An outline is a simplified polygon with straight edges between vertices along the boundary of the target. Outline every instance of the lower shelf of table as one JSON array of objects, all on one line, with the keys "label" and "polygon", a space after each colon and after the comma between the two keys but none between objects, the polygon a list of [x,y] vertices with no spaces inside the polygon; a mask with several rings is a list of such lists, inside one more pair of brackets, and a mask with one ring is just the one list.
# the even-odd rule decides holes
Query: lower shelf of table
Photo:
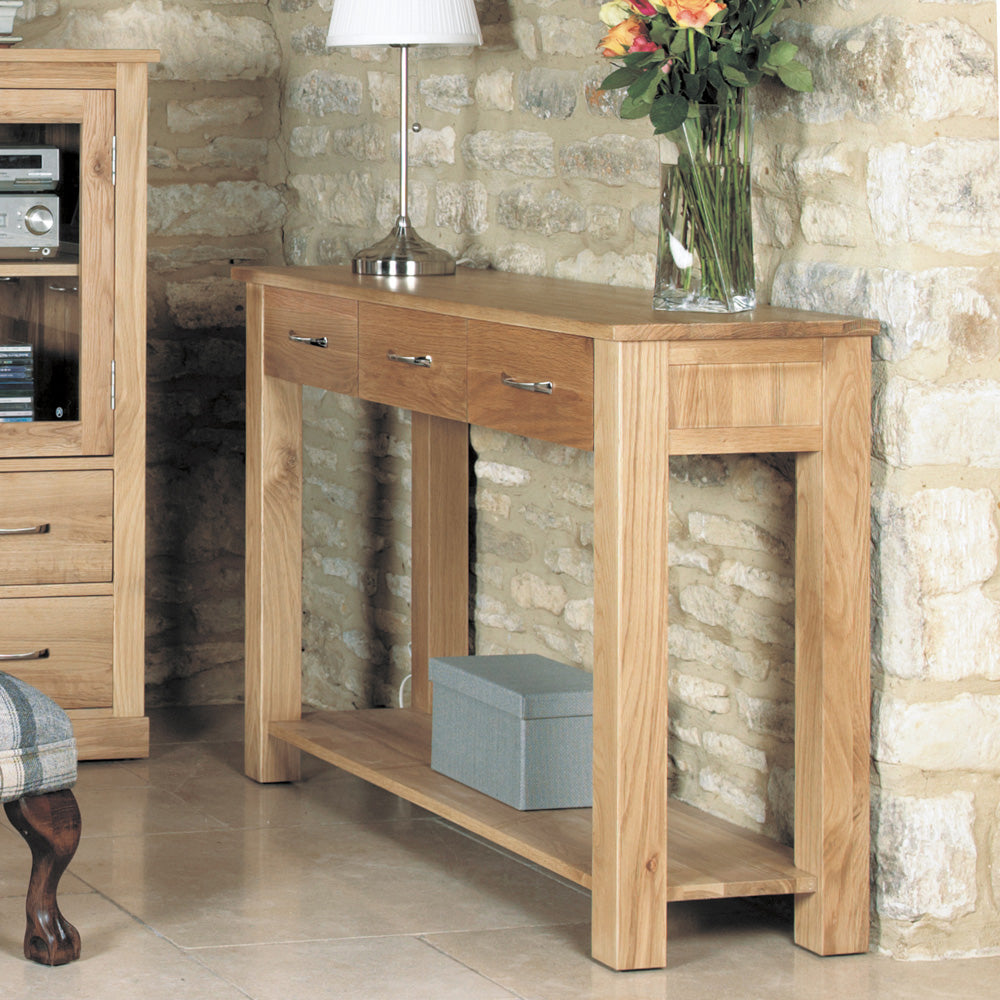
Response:
[{"label": "lower shelf of table", "polygon": [[[270,735],[391,792],[584,887],[591,888],[591,809],[519,811],[443,776],[430,769],[431,716],[412,710],[377,709],[356,711],[311,713],[299,721],[270,723]],[[676,800],[670,800],[668,827],[668,901],[814,892],[817,878],[793,866],[791,851],[762,836],[748,832]]]}]

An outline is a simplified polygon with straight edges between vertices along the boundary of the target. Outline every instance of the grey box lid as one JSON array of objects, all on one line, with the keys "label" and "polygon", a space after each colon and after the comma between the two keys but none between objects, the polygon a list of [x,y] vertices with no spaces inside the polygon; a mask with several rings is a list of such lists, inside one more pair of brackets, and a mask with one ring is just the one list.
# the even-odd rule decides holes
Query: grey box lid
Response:
[{"label": "grey box lid", "polygon": [[536,654],[505,654],[507,655],[439,657],[431,658],[429,665],[430,679],[509,714],[526,719],[554,718],[593,715],[593,677],[588,672]]}]

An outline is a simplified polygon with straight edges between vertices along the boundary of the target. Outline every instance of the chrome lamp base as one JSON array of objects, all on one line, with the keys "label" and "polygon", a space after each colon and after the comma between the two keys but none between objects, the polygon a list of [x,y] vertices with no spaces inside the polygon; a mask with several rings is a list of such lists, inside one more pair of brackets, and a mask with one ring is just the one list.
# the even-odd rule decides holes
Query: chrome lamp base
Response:
[{"label": "chrome lamp base", "polygon": [[352,260],[352,270],[356,274],[390,276],[447,275],[455,274],[456,262],[451,255],[421,238],[412,228],[407,216],[401,215],[388,235],[372,247],[358,252]]}]

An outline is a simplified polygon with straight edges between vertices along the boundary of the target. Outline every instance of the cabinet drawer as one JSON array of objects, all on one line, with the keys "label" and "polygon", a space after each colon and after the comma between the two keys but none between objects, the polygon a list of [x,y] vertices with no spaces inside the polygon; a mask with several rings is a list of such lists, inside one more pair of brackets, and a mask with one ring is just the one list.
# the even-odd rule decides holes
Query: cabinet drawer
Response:
[{"label": "cabinet drawer", "polygon": [[0,473],[0,585],[106,582],[112,580],[113,474],[110,470]]},{"label": "cabinet drawer", "polygon": [[466,323],[464,319],[399,308],[362,304],[360,308],[359,387],[362,398],[464,422],[466,418]]},{"label": "cabinet drawer", "polygon": [[469,323],[468,352],[469,422],[531,437],[589,450],[593,448],[593,341],[588,338],[477,321]]},{"label": "cabinet drawer", "polygon": [[350,395],[356,392],[358,363],[357,358],[358,337],[357,304],[350,300],[267,287],[264,296],[264,368],[267,375]]},{"label": "cabinet drawer", "polygon": [[69,597],[0,599],[0,669],[20,678],[38,688],[65,708],[91,708],[110,707],[112,703],[112,663],[113,597]]}]

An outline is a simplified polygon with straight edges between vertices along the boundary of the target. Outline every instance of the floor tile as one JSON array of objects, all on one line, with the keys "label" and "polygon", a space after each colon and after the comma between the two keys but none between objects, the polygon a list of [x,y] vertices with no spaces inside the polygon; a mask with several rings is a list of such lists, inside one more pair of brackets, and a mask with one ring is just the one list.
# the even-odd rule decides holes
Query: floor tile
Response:
[{"label": "floor tile", "polygon": [[394,1000],[511,1000],[513,994],[413,937],[380,937],[334,941],[316,941],[244,948],[204,949],[192,953],[211,970],[250,993],[256,1000]]},{"label": "floor tile", "polygon": [[189,955],[177,949],[135,921],[109,901],[96,895],[72,896],[72,904],[63,908],[82,935],[82,956],[78,961],[55,968],[44,967],[23,958],[21,937],[24,929],[23,901],[0,899],[0,996],[14,1000],[111,1000],[246,1000],[248,994],[231,985]]},{"label": "floor tile", "polygon": [[303,763],[302,780],[294,783],[259,784],[243,775],[243,745],[234,741],[190,745],[174,744],[156,747],[147,762],[133,762],[132,768],[144,782],[170,792],[199,813],[231,827],[285,826],[429,817],[428,813],[357,778],[308,758]]},{"label": "floor tile", "polygon": [[73,868],[82,879],[181,946],[228,945],[310,939],[420,933],[471,928],[481,929],[582,920],[589,915],[589,898],[437,822],[407,820],[393,823],[257,829],[141,837],[93,838],[83,841]]},{"label": "floor tile", "polygon": [[713,1000],[842,1000],[993,1000],[1000,977],[1000,958],[938,963],[901,963],[875,954],[821,958],[795,946],[788,916],[750,900],[673,903],[668,910],[668,969],[615,973],[589,959],[589,924],[427,936],[428,943],[527,1000]]}]

